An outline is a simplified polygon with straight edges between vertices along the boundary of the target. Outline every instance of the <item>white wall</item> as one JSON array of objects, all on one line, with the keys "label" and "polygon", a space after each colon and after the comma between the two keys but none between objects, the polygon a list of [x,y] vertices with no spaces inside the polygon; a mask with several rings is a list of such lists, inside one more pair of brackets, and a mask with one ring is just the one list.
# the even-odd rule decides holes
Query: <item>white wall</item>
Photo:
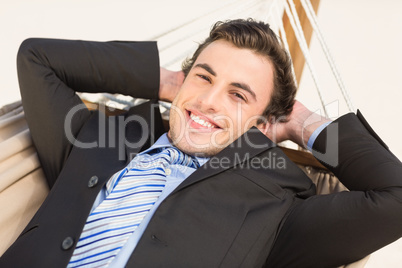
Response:
[{"label": "white wall", "polygon": [[[319,11],[319,21],[326,40],[335,59],[355,107],[361,111],[374,129],[397,156],[402,160],[402,144],[399,139],[402,129],[400,117],[402,113],[402,84],[401,80],[402,74],[402,1],[388,0],[379,1],[371,0],[322,0]],[[342,114],[348,111],[335,81],[324,58],[318,39],[313,38],[311,46],[312,50],[312,57],[319,75],[320,83],[323,90],[326,103],[331,103],[339,100],[339,106]],[[304,73],[301,87],[298,98],[312,107],[319,108],[319,101],[309,72],[306,68]]]}]

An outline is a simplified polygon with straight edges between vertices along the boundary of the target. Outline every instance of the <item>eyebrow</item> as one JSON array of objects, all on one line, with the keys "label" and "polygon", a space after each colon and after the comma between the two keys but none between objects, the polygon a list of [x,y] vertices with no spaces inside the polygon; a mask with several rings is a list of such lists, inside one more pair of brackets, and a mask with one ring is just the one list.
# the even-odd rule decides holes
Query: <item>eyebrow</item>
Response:
[{"label": "eyebrow", "polygon": [[194,66],[197,67],[201,68],[205,70],[214,76],[216,76],[216,72],[207,64],[203,63],[200,63]]},{"label": "eyebrow", "polygon": [[248,92],[254,99],[255,101],[256,99],[256,95],[247,84],[238,82],[234,82],[230,84],[233,86],[241,89],[242,89]]},{"label": "eyebrow", "polygon": [[[248,92],[254,99],[255,101],[256,99],[256,95],[254,91],[252,90],[251,89],[249,85],[244,83],[238,82],[232,82],[230,85],[241,89]],[[204,63],[201,63],[197,64],[193,67],[198,67],[203,69],[210,73],[211,75],[216,76],[217,76],[216,73],[208,64]]]}]

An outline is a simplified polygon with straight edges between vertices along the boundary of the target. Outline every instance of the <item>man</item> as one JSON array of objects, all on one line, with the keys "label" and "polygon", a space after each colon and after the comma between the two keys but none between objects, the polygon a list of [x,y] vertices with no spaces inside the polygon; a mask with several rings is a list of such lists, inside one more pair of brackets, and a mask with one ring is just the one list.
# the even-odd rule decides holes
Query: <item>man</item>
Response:
[{"label": "man", "polygon": [[[131,267],[333,267],[354,261],[399,238],[402,232],[401,223],[402,218],[401,163],[379,141],[365,123],[354,115],[349,114],[330,124],[294,101],[295,89],[290,70],[290,61],[268,25],[251,21],[237,20],[215,24],[209,36],[183,68],[185,79],[181,86],[183,74],[159,70],[156,47],[153,43],[117,42],[102,43],[77,41],[32,39],[22,43],[18,57],[19,80],[26,116],[51,192],[40,209],[18,239],[0,259],[0,265],[6,267],[94,267],[102,266]],[[303,146],[314,143],[313,150],[351,191],[325,196],[315,196],[314,184],[275,145],[269,138],[278,141],[290,139]],[[152,101],[132,108],[123,116],[106,118],[97,112],[91,113],[82,106],[76,91],[121,93],[135,97],[173,101],[169,132],[165,135],[160,116]],[[134,184],[144,179],[147,187],[140,199],[148,200],[147,209],[116,216],[114,202],[122,199],[130,205],[116,208],[121,211],[144,206],[136,199],[138,194],[125,193],[141,186]],[[169,161],[172,155],[182,160],[180,165]],[[171,81],[179,81],[176,87]]]}]

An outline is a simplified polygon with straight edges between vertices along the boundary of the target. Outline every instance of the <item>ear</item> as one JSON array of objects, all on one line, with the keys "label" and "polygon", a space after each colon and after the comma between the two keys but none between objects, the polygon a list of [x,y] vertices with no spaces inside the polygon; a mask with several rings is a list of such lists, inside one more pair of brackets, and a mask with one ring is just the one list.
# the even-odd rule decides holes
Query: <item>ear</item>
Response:
[{"label": "ear", "polygon": [[268,136],[271,125],[268,121],[261,123],[256,126],[264,135]]}]

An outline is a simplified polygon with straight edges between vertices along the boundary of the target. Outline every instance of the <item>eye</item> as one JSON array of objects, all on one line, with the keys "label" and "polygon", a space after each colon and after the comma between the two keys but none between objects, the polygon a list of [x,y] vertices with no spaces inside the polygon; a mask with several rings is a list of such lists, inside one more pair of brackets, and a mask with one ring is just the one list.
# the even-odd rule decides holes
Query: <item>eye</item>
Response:
[{"label": "eye", "polygon": [[211,81],[209,77],[201,74],[196,74],[196,76],[210,83]]},{"label": "eye", "polygon": [[246,101],[246,99],[242,94],[235,92],[233,94],[235,97],[244,101]]}]

